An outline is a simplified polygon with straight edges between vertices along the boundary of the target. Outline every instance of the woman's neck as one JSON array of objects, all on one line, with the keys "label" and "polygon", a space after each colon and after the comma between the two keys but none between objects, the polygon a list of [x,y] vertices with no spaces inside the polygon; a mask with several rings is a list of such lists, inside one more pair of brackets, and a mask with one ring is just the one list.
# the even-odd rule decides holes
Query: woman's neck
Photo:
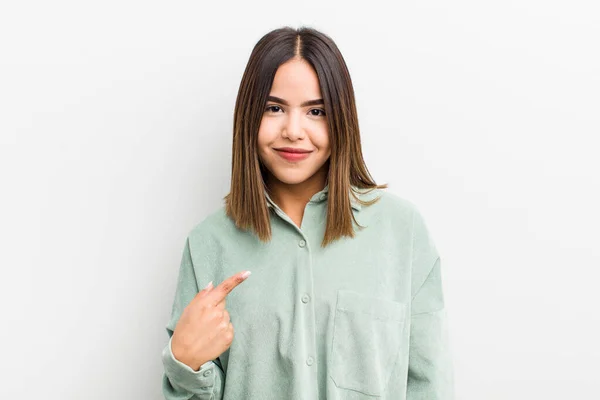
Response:
[{"label": "woman's neck", "polygon": [[324,189],[327,183],[327,179],[328,169],[322,168],[312,176],[303,182],[295,184],[289,184],[282,182],[269,174],[266,182],[270,198],[275,202],[280,209],[285,212],[300,228],[305,207],[308,202],[315,194]]}]

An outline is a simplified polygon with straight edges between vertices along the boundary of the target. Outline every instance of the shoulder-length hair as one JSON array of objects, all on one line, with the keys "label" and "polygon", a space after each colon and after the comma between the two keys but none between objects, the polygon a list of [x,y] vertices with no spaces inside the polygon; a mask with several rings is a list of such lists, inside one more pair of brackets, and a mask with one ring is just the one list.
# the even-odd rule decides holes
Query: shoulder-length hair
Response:
[{"label": "shoulder-length hair", "polygon": [[254,47],[241,80],[234,111],[232,154],[232,171],[230,192],[224,197],[226,213],[240,229],[252,229],[263,242],[271,240],[270,212],[267,205],[265,177],[266,169],[259,158],[257,146],[257,136],[275,74],[279,66],[293,58],[303,59],[313,67],[317,74],[326,113],[331,151],[327,181],[328,185],[327,218],[322,247],[344,236],[355,237],[353,222],[359,226],[352,211],[350,195],[362,205],[369,205],[379,200],[363,201],[358,198],[355,189],[387,189],[387,184],[377,185],[371,176],[363,160],[354,91],[349,72],[341,52],[329,36],[312,28],[304,27],[297,29],[282,27],[265,34]]}]

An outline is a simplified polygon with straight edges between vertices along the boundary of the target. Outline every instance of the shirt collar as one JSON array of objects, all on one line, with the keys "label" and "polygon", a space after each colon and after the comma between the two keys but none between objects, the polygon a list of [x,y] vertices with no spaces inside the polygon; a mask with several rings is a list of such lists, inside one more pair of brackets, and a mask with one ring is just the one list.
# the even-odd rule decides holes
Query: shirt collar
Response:
[{"label": "shirt collar", "polygon": [[[327,183],[323,189],[312,196],[310,200],[311,202],[320,203],[324,201],[328,198],[328,194],[329,186]],[[352,208],[357,211],[361,210],[361,205],[354,197],[350,192],[349,194]],[[269,208],[274,208],[275,204],[272,200],[268,194],[266,190],[264,192],[267,200],[267,204]],[[351,191],[354,189],[355,193],[359,191],[355,186],[351,185]]]}]

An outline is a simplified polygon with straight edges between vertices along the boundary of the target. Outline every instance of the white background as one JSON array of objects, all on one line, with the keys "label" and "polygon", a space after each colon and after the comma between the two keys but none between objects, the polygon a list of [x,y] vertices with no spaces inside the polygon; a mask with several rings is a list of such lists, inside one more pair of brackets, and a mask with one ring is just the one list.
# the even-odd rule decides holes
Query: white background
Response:
[{"label": "white background", "polygon": [[96,2],[3,2],[0,8],[0,191],[1,398],[92,399],[161,399],[162,351],[185,236],[194,225],[220,204],[229,187],[232,116],[238,86],[252,47],[265,32],[284,25],[316,27],[334,38],[344,56],[354,80],[366,162],[377,181],[389,183],[391,191],[416,203],[427,220],[442,257],[458,399],[600,399],[600,299],[599,290],[600,162],[598,158],[600,126],[600,7],[597,2],[543,0],[386,2],[157,2],[123,0]]}]

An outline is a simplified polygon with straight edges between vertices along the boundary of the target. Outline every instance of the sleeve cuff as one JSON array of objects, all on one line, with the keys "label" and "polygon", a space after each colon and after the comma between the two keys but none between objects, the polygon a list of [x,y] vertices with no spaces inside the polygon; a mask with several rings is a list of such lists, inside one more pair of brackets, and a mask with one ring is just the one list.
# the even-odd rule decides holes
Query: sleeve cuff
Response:
[{"label": "sleeve cuff", "polygon": [[195,394],[207,394],[212,392],[215,382],[215,364],[212,360],[203,364],[198,371],[194,371],[193,369],[175,358],[172,352],[172,338],[170,338],[168,343],[165,347],[162,354],[162,361],[165,369],[165,373],[173,386],[177,386]]}]

